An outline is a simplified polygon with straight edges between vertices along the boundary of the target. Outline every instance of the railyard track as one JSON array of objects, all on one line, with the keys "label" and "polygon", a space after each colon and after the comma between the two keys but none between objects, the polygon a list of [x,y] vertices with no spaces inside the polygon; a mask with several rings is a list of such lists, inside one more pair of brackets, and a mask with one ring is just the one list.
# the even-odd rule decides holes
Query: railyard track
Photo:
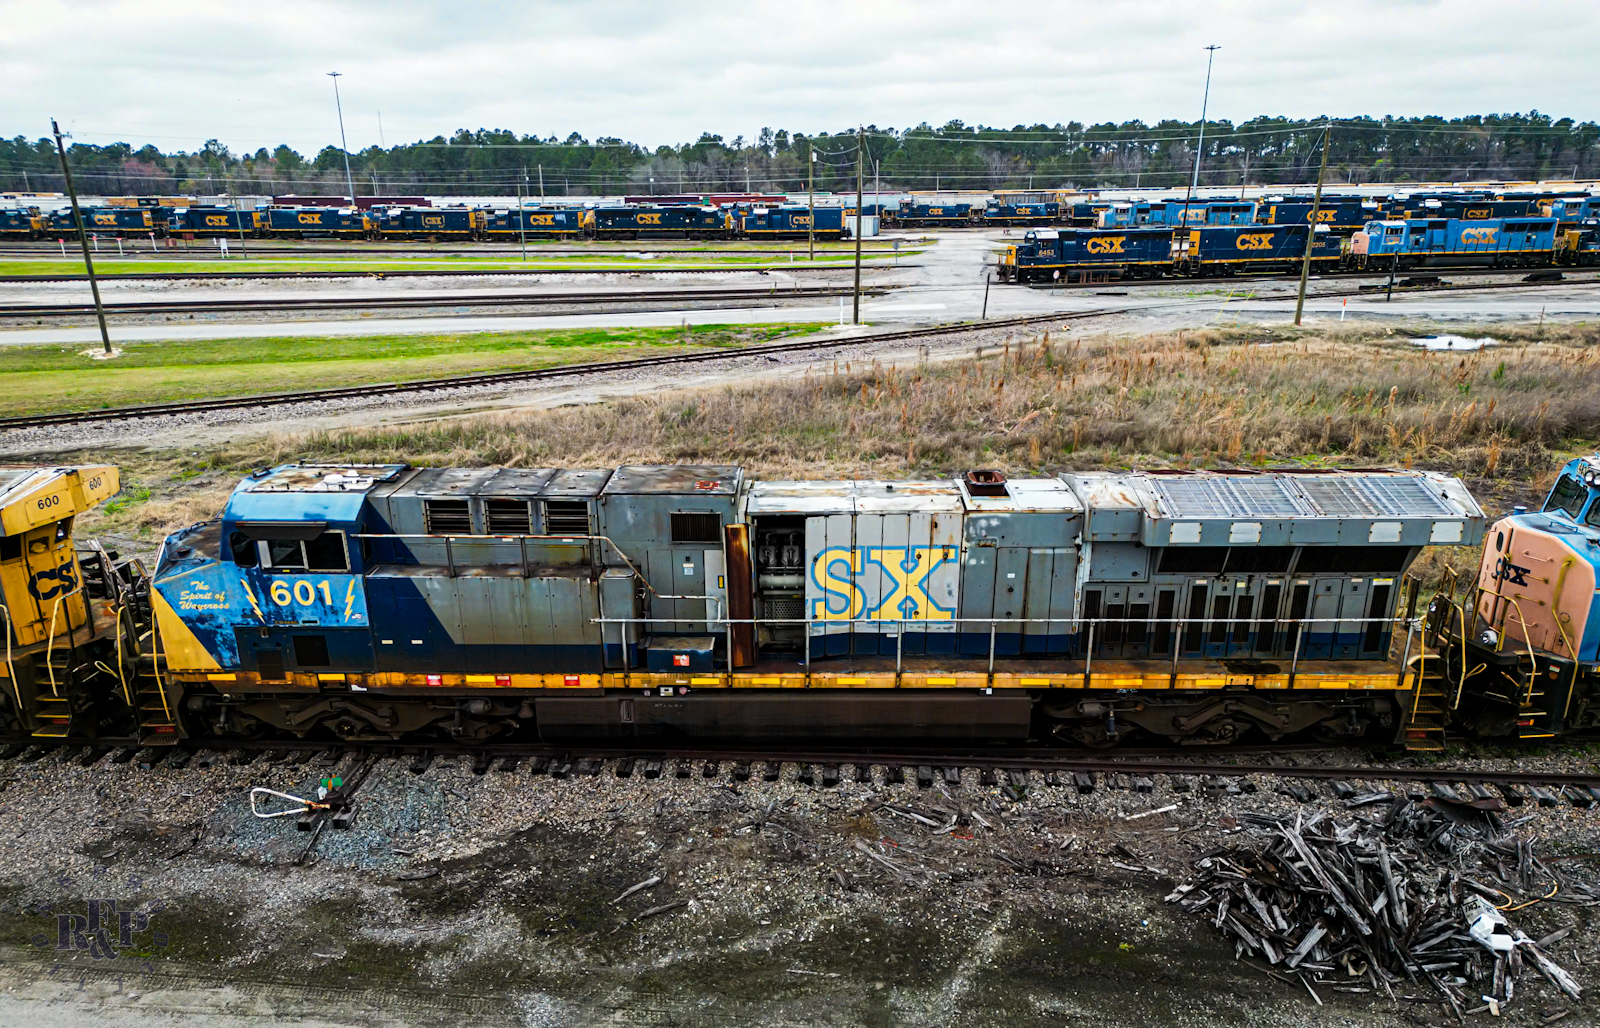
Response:
[{"label": "railyard track", "polygon": [[[746,357],[812,350],[829,350],[885,342],[906,341],[974,330],[1016,327],[1107,316],[1151,308],[1127,307],[1095,311],[1041,314],[829,339],[812,339],[701,352],[503,372],[473,374],[395,383],[379,383],[339,388],[188,401],[13,417],[0,419],[0,430],[123,420],[301,403],[516,383],[679,364],[706,363]],[[1167,310],[1172,304],[1156,305]]]},{"label": "railyard track", "polygon": [[[809,274],[852,269],[853,264],[844,262],[804,266],[775,260],[764,264],[737,264],[724,267],[676,267],[669,265],[654,266],[644,263],[610,266],[584,266],[568,268],[341,270],[294,271],[99,273],[96,277],[102,283],[121,281],[208,281],[355,279],[390,279],[444,277],[544,276],[614,274],[640,275],[647,274],[691,275],[782,272],[786,274]],[[82,282],[89,280],[85,273],[0,276],[0,283]],[[863,261],[862,270],[888,270],[915,266],[909,263],[889,264]]]},{"label": "railyard track", "polygon": [[203,764],[332,764],[342,760],[405,759],[418,774],[439,757],[471,757],[476,774],[494,768],[565,777],[595,776],[608,770],[616,776],[747,779],[757,776],[772,782],[789,774],[802,783],[832,786],[846,779],[842,768],[851,767],[853,781],[871,780],[876,768],[890,781],[911,780],[925,786],[958,780],[962,770],[976,771],[989,784],[1028,785],[1030,775],[1042,775],[1045,786],[1070,786],[1086,793],[1103,784],[1102,776],[1127,776],[1129,783],[1106,779],[1108,787],[1149,791],[1131,780],[1167,775],[1180,793],[1196,786],[1250,792],[1258,787],[1257,779],[1292,779],[1324,782],[1337,797],[1349,799],[1378,782],[1429,786],[1429,794],[1450,799],[1454,786],[1494,786],[1512,807],[1531,800],[1545,806],[1562,804],[1585,808],[1600,805],[1600,772],[1509,771],[1457,766],[1405,766],[1388,763],[1305,765],[1242,758],[1300,752],[1337,752],[1338,748],[1309,744],[1235,747],[1182,759],[1172,749],[1132,750],[1096,755],[1034,747],[984,747],[958,750],[822,748],[764,749],[651,746],[557,745],[539,743],[359,742],[199,739],[174,746],[143,748],[131,739],[70,740],[50,746],[19,742],[0,747],[0,760],[38,761],[52,754],[87,767],[106,759],[143,766]]},{"label": "railyard track", "polygon": [[[854,295],[850,287],[828,286],[785,289],[767,288],[732,288],[544,293],[506,293],[405,296],[365,296],[160,300],[103,303],[104,314],[115,316],[143,316],[163,314],[274,313],[330,310],[548,306],[618,304],[679,304],[703,301],[765,301],[775,299],[812,299]],[[91,316],[96,312],[93,303],[21,304],[0,304],[0,318],[29,319]],[[888,291],[881,287],[863,288],[863,293],[876,296]]]}]

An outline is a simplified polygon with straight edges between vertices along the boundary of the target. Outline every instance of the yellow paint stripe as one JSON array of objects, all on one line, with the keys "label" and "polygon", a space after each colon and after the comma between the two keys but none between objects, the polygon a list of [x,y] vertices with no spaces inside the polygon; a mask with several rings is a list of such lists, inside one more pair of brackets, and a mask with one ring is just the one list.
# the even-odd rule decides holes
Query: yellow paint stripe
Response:
[{"label": "yellow paint stripe", "polygon": [[692,678],[689,680],[691,685],[715,685],[720,684],[720,679],[713,677],[711,678]]},{"label": "yellow paint stripe", "polygon": [[930,677],[926,679],[926,684],[931,685],[956,685],[958,680],[952,677],[947,678],[943,677]]}]

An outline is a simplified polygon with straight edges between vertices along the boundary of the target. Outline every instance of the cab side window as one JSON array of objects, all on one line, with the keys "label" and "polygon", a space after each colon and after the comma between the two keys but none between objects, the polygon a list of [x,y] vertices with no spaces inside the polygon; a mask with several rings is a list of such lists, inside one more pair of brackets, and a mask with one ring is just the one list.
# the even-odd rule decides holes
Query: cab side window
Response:
[{"label": "cab side window", "polygon": [[1575,476],[1563,474],[1553,489],[1544,508],[1545,511],[1561,510],[1575,519],[1580,511],[1587,496],[1587,490]]}]

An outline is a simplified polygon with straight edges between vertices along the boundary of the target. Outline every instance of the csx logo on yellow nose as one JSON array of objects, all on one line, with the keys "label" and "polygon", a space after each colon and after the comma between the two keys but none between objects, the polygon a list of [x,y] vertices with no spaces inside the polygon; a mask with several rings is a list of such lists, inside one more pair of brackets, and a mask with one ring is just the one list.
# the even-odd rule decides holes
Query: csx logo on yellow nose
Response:
[{"label": "csx logo on yellow nose", "polygon": [[661,221],[662,215],[658,213],[656,214],[638,214],[636,223],[642,225],[661,225]]},{"label": "csx logo on yellow nose", "polygon": [[1236,244],[1237,248],[1243,250],[1262,250],[1271,248],[1272,235],[1268,234],[1246,234],[1239,237]]},{"label": "csx logo on yellow nose", "polygon": [[1496,240],[1496,228],[1483,227],[1485,228],[1471,228],[1463,230],[1461,239],[1463,244],[1493,244]]},{"label": "csx logo on yellow nose", "polygon": [[1089,240],[1086,249],[1089,254],[1124,253],[1125,237],[1113,237],[1111,238],[1094,238]]},{"label": "csx logo on yellow nose", "polygon": [[297,215],[297,222],[301,224],[321,225],[321,213],[301,213]]}]

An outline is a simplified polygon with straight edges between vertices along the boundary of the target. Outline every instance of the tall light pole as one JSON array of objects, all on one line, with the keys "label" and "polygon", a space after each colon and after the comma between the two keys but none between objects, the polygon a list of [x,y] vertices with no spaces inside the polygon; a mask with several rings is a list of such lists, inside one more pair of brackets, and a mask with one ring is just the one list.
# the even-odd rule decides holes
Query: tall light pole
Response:
[{"label": "tall light pole", "polygon": [[1215,50],[1220,49],[1220,45],[1210,45],[1206,47],[1208,51],[1208,62],[1198,140],[1195,156],[1192,182],[1186,197],[1182,216],[1183,227],[1187,227],[1188,212],[1190,200],[1197,187],[1203,149],[1204,131],[1209,94],[1209,83]]},{"label": "tall light pole", "polygon": [[334,71],[326,74],[333,79],[341,136],[341,144],[347,176],[347,186],[349,190],[351,205],[355,205],[355,193],[348,152],[348,148],[342,118],[342,110],[337,83],[337,78],[341,76],[340,72]]},{"label": "tall light pole", "polygon": [[860,325],[861,281],[861,241],[863,218],[863,180],[865,151],[864,144],[864,128],[858,128],[857,187],[856,223],[854,231],[854,295],[852,324]]}]

